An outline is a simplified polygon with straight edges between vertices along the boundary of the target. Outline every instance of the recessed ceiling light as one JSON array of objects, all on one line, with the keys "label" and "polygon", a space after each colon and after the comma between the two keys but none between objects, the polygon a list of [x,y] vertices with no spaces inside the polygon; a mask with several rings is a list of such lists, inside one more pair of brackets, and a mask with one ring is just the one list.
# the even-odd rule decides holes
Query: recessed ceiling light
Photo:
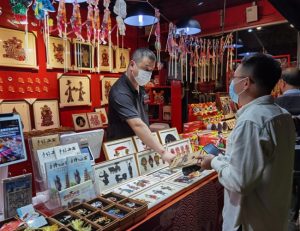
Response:
[{"label": "recessed ceiling light", "polygon": [[289,27],[294,28],[294,25],[292,24],[289,25],[291,26]]},{"label": "recessed ceiling light", "polygon": [[200,6],[204,4],[205,3],[201,1],[201,2],[198,3],[198,6]]},{"label": "recessed ceiling light", "polygon": [[260,26],[255,29],[260,30],[263,28]]},{"label": "recessed ceiling light", "polygon": [[253,30],[254,29],[248,29],[248,31],[250,34]]}]

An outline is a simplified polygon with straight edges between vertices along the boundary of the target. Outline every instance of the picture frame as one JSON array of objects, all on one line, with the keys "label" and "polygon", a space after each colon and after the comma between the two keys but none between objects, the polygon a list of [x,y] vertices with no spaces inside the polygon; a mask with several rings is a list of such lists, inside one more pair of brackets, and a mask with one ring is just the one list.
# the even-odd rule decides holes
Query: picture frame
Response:
[{"label": "picture frame", "polygon": [[105,108],[95,108],[95,112],[99,112],[100,114],[102,125],[108,125],[108,118],[107,113]]},{"label": "picture frame", "polygon": [[13,67],[28,68],[37,69],[36,41],[36,36],[33,32],[28,32],[28,42],[27,55],[25,49],[25,35],[24,31],[22,31],[11,29],[0,27],[0,66]]},{"label": "picture frame", "polygon": [[32,126],[30,108],[30,104],[26,101],[21,101],[4,101],[0,102],[0,113],[17,113],[20,115],[22,122],[23,126],[23,132],[28,132],[32,130]]},{"label": "picture frame", "polygon": [[103,148],[106,159],[107,160],[111,160],[120,157],[136,153],[136,149],[131,136],[127,138],[125,138],[112,141],[108,142],[106,142],[103,144]]},{"label": "picture frame", "polygon": [[144,190],[149,187],[150,187],[159,182],[160,181],[158,181],[146,176],[143,176],[136,178],[133,180],[116,186],[110,189],[110,191],[124,196],[129,197],[134,194],[139,193],[139,192]]},{"label": "picture frame", "polygon": [[188,138],[184,139],[183,139],[166,144],[166,150],[177,156],[182,156],[193,152],[190,141],[190,139]]},{"label": "picture frame", "polygon": [[[113,56],[112,47],[111,50],[111,56],[109,53],[109,46],[101,45],[100,45],[96,48],[97,52],[97,60],[96,71],[98,67],[99,69],[99,71],[106,71],[108,72],[112,70],[113,68]],[[98,59],[99,57],[99,61]]]},{"label": "picture frame", "polygon": [[72,75],[58,74],[59,87],[60,105],[59,103],[60,108],[72,106],[90,106],[91,104],[91,93],[90,89],[91,81],[91,76],[89,75]]},{"label": "picture frame", "polygon": [[100,112],[91,112],[87,113],[87,116],[90,129],[91,128],[99,128],[103,126]]},{"label": "picture frame", "polygon": [[147,150],[145,151],[136,153],[135,155],[137,164],[138,166],[139,174],[142,175],[146,175],[157,170],[169,166],[167,165],[169,164],[162,160],[161,156],[156,152],[152,150]]},{"label": "picture frame", "polygon": [[165,167],[165,168],[160,169],[154,172],[152,172],[147,175],[148,176],[154,179],[161,181],[172,177],[176,174],[178,174],[179,171],[183,171],[180,169],[170,169],[169,167]]},{"label": "picture frame", "polygon": [[178,133],[177,128],[170,128],[168,129],[160,130],[156,133],[158,133],[158,136],[160,140],[163,145],[168,143],[180,140],[179,134]]},{"label": "picture frame", "polygon": [[107,161],[99,163],[94,166],[96,190],[99,194],[120,183],[134,178],[138,176],[138,171],[135,158],[133,154],[125,156],[122,157]]},{"label": "picture frame", "polygon": [[[48,69],[57,68],[63,69],[66,67],[67,69],[71,69],[70,46],[71,48],[69,39],[64,40],[63,38],[50,36],[49,39],[49,50],[47,67]],[[66,66],[65,64],[66,61]]]},{"label": "picture frame", "polygon": [[143,191],[132,196],[132,198],[141,201],[146,202],[148,205],[148,209],[152,208],[183,189],[183,187],[165,182],[161,182],[151,187],[146,189]]},{"label": "picture frame", "polygon": [[81,113],[79,114],[72,114],[72,118],[75,131],[85,130],[90,128],[88,120],[87,115],[86,113]]},{"label": "picture frame", "polygon": [[[137,152],[141,152],[149,149],[150,148],[145,145],[144,144],[138,136],[134,136],[133,139]],[[152,132],[152,134],[155,140],[156,139],[159,143],[160,141],[156,132]]]},{"label": "picture frame", "polygon": [[222,111],[223,113],[224,118],[227,119],[234,118],[236,113],[238,109],[236,104],[231,100],[228,93],[224,92],[219,92],[217,93],[216,94],[216,103],[218,110]]},{"label": "picture frame", "polygon": [[119,75],[112,76],[100,75],[101,94],[101,105],[105,105],[108,104],[109,97],[109,93],[111,88],[115,82],[119,79]]},{"label": "picture frame", "polygon": [[38,130],[44,130],[48,129],[59,128],[60,126],[60,121],[58,104],[58,100],[36,100],[33,104],[33,109],[34,119],[35,129]]},{"label": "picture frame", "polygon": [[81,42],[74,40],[73,41],[74,45],[74,49],[75,63],[74,70],[84,70],[93,71],[94,69],[94,46],[89,43]]},{"label": "picture frame", "polygon": [[127,48],[121,48],[117,47],[116,50],[116,71],[119,72],[125,72],[128,66],[130,59],[130,48],[126,49]]}]

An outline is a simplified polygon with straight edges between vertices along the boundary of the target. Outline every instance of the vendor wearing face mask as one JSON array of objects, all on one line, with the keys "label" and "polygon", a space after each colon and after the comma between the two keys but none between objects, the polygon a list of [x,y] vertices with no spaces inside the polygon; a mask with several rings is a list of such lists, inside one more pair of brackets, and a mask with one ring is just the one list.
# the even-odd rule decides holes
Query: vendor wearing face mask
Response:
[{"label": "vendor wearing face mask", "polygon": [[152,72],[155,67],[156,57],[152,51],[146,48],[138,48],[133,54],[127,70],[112,87],[109,94],[108,121],[109,121],[108,128],[108,132],[107,136],[108,140],[113,140],[137,135],[146,145],[160,154],[164,160],[170,163],[174,157],[171,153],[166,151],[162,145],[158,141],[154,139],[149,128],[149,121],[145,101],[147,97],[144,87],[151,79]]}]

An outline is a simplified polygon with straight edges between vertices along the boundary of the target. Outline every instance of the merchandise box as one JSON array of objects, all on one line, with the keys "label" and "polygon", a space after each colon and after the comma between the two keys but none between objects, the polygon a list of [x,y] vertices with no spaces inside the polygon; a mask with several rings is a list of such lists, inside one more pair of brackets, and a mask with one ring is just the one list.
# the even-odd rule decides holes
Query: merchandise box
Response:
[{"label": "merchandise box", "polygon": [[102,209],[102,210],[112,205],[115,202],[113,202],[102,197],[97,197],[91,200],[86,202],[86,203],[92,207],[96,208],[97,209]]},{"label": "merchandise box", "polygon": [[125,196],[129,197],[132,195],[144,190],[149,187],[159,182],[158,181],[158,180],[146,176],[142,176],[133,180],[117,186],[109,190],[112,192]]},{"label": "merchandise box", "polygon": [[119,227],[119,219],[112,216],[105,212],[101,210],[99,210],[87,216],[86,219],[93,223],[98,225],[99,227],[100,225],[101,230],[110,231],[110,230],[114,230]]},{"label": "merchandise box", "polygon": [[135,211],[124,206],[119,204],[115,204],[105,209],[104,211],[114,217],[119,219],[119,226],[120,230],[124,230],[132,225],[134,220],[135,215]]}]

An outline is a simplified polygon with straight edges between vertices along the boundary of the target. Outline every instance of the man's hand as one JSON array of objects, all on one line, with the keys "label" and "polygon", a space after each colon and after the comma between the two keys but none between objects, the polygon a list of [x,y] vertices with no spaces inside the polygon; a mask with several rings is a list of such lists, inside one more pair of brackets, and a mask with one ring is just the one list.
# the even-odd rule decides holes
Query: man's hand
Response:
[{"label": "man's hand", "polygon": [[199,164],[197,164],[201,166],[201,168],[208,170],[212,169],[211,164],[212,159],[215,157],[214,155],[210,154],[203,154],[205,155],[200,155],[199,158]]},{"label": "man's hand", "polygon": [[177,155],[170,153],[172,152],[168,152],[166,149],[161,155],[162,160],[166,161],[169,165],[171,164],[173,160],[176,156]]}]

